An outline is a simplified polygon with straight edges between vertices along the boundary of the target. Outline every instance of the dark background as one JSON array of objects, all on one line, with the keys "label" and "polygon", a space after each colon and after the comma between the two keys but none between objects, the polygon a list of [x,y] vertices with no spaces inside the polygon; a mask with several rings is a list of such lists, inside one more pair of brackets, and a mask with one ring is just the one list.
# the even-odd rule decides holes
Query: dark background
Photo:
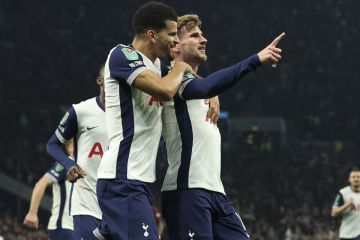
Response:
[{"label": "dark background", "polygon": [[[203,21],[202,29],[208,39],[207,50],[208,62],[199,69],[202,76],[239,61],[261,50],[283,31],[287,34],[279,46],[283,49],[283,61],[274,69],[269,66],[262,67],[220,97],[222,110],[229,112],[229,118],[220,120],[223,137],[223,155],[222,174],[226,191],[239,210],[254,239],[284,239],[286,231],[307,239],[324,239],[332,234],[338,226],[329,216],[331,205],[339,188],[346,186],[348,172],[351,166],[359,165],[359,112],[360,2],[355,0],[291,1],[272,0],[268,1],[227,1],[200,0],[196,1],[165,1],[176,8],[178,14],[197,13]],[[80,1],[76,0],[52,1],[12,1],[0,0],[0,134],[1,172],[32,186],[50,166],[52,161],[45,151],[45,145],[67,108],[72,104],[97,95],[99,91],[95,81],[98,68],[105,60],[110,49],[119,43],[130,43],[132,39],[131,20],[133,13],[144,1]],[[286,124],[286,141],[283,148],[263,148],[279,141],[278,132],[255,131],[255,142],[246,141],[252,131],[229,134],[229,119],[282,117]],[[3,214],[17,222],[21,222],[27,210],[27,204],[4,192],[0,204]],[[166,163],[160,162],[158,167],[160,178],[155,188],[157,195]],[[46,223],[47,213],[41,213],[42,223]]]}]

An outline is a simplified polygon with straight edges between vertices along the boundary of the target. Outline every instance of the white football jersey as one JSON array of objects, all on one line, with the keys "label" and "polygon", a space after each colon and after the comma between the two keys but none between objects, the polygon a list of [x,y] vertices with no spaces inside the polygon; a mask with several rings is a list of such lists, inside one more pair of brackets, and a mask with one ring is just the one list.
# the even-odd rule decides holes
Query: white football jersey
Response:
[{"label": "white football jersey", "polygon": [[340,228],[340,238],[348,238],[350,239],[355,238],[360,236],[360,192],[354,192],[349,185],[346,187],[342,188],[339,192],[335,200],[333,207],[339,207],[341,206],[351,198],[353,199],[353,206],[349,208],[344,212],[342,216],[342,220]]},{"label": "white football jersey", "polygon": [[76,183],[73,184],[71,193],[70,210],[71,215],[89,215],[99,219],[103,217],[97,200],[96,189],[97,173],[103,154],[108,147],[108,139],[105,124],[105,110],[98,97],[94,97],[78,104],[75,104],[69,109],[64,118],[56,133],[60,141],[68,140],[74,137],[74,142],[75,146],[74,157],[77,163],[87,174],[84,178],[78,179]]},{"label": "white football jersey", "polygon": [[57,162],[45,175],[49,177],[53,181],[52,188],[52,200],[53,200],[51,212],[51,216],[48,223],[48,230],[62,229],[66,229],[73,230],[73,217],[69,213],[69,199],[71,184],[66,179],[66,173],[64,168]]},{"label": "white football jersey", "polygon": [[221,169],[221,136],[218,127],[206,119],[208,107],[203,100],[192,100],[184,101],[178,94],[173,101],[166,102],[164,108],[162,115],[163,129],[163,136],[166,143],[168,164],[169,164],[163,184],[162,191],[167,191],[179,189],[196,188],[200,188],[225,194],[223,185],[220,177]]},{"label": "white football jersey", "polygon": [[155,167],[156,157],[160,139],[162,126],[161,121],[162,102],[158,102],[157,98],[131,87],[134,80],[141,73],[146,70],[152,70],[161,76],[160,63],[159,59],[152,63],[147,57],[130,46],[120,45],[112,49],[105,64],[105,83],[106,105],[106,125],[109,138],[110,139],[109,148],[105,153],[102,159],[98,172],[98,178],[109,179],[128,179],[139,180],[145,182],[155,182]]}]

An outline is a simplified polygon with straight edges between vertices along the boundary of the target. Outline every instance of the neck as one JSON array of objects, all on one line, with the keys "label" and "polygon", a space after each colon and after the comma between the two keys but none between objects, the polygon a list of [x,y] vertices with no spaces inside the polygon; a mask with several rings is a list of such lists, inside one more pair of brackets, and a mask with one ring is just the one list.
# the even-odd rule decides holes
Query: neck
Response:
[{"label": "neck", "polygon": [[195,73],[199,72],[198,71],[198,67],[200,66],[193,64],[188,64],[191,66]]},{"label": "neck", "polygon": [[[185,59],[180,56],[176,56],[175,59],[177,61],[182,61],[190,65],[195,73],[199,72],[198,71],[199,64],[194,63],[190,61],[186,61]],[[173,65],[173,61],[174,62],[173,60],[171,65]]]},{"label": "neck", "polygon": [[103,87],[100,92],[99,99],[102,105],[105,107],[105,93]]},{"label": "neck", "polygon": [[360,192],[360,186],[356,186],[355,188],[355,186],[351,186],[352,191],[356,192]]},{"label": "neck", "polygon": [[153,62],[155,62],[155,61],[157,57],[153,51],[151,50],[153,49],[152,46],[150,46],[149,42],[144,39],[139,37],[135,37],[133,40],[132,44],[133,48],[134,48],[139,51],[143,54]]}]

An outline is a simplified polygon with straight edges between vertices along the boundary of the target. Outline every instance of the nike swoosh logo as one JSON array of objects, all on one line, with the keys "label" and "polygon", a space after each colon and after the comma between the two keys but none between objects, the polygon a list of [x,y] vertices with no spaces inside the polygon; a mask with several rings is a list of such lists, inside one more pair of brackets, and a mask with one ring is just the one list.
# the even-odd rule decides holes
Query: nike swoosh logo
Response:
[{"label": "nike swoosh logo", "polygon": [[87,130],[91,130],[98,127],[99,126],[89,127],[88,125]]}]

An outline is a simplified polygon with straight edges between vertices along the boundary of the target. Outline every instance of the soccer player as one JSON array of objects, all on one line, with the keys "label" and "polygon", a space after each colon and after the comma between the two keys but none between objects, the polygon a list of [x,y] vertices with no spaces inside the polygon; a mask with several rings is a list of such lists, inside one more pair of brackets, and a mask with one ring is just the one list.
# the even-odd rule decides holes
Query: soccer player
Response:
[{"label": "soccer player", "polygon": [[[256,69],[260,64],[269,63],[277,63],[280,59],[281,49],[275,47],[284,34],[282,34],[262,51],[235,65],[214,73],[203,79],[198,78],[190,73],[185,75],[183,83],[173,101],[166,102],[163,111],[163,134],[167,149],[167,157],[169,165],[162,188],[162,208],[169,232],[170,239],[176,240],[191,239],[250,239],[239,215],[226,196],[220,177],[221,157],[221,140],[220,133],[217,127],[206,120],[207,107],[201,98],[213,97],[229,88],[247,73]],[[178,18],[178,31],[179,43],[174,49],[175,60],[186,61],[195,71],[207,60],[206,49],[207,40],[200,29],[201,22],[197,15],[186,15]]]},{"label": "soccer player", "polygon": [[350,171],[348,182],[349,180],[350,185],[341,189],[337,195],[331,211],[331,216],[333,217],[342,216],[342,219],[340,229],[340,239],[356,240],[360,240],[360,169],[354,168]]},{"label": "soccer player", "polygon": [[[49,233],[49,240],[55,240],[74,239],[73,228],[73,218],[67,209],[69,208],[69,203],[70,183],[66,181],[66,172],[63,166],[56,162],[49,170],[36,184],[32,194],[29,211],[26,216],[23,223],[27,226],[34,229],[38,229],[39,222],[38,217],[38,210],[46,188],[52,185],[53,200],[51,212],[51,216],[49,220],[47,228]],[[67,152],[71,157],[72,153],[72,143],[70,140],[66,146]]]},{"label": "soccer player", "polygon": [[[96,190],[97,172],[103,153],[108,148],[108,139],[105,126],[105,116],[104,107],[105,103],[104,82],[104,68],[102,67],[99,72],[96,82],[99,86],[100,90],[99,96],[87,100],[73,105],[67,112],[61,121],[56,131],[47,143],[47,150],[50,155],[65,167],[67,175],[67,179],[73,183],[71,192],[70,205],[70,213],[74,218],[74,232],[76,240],[85,239],[94,239],[92,232],[101,223],[102,215],[97,199]],[[66,143],[70,138],[74,138],[75,148],[74,161],[68,158],[62,147],[63,143]]]},{"label": "soccer player", "polygon": [[109,148],[104,154],[99,167],[98,174],[97,191],[99,203],[103,214],[103,224],[93,232],[100,240],[104,237],[116,239],[158,239],[155,219],[151,209],[152,195],[149,184],[155,181],[155,162],[162,128],[161,115],[163,104],[160,100],[170,100],[176,93],[182,80],[184,73],[192,71],[191,67],[186,63],[177,61],[168,75],[161,79],[161,68],[159,58],[166,58],[171,56],[171,49],[177,42],[177,15],[173,8],[165,4],[156,2],[150,2],[141,6],[134,15],[133,21],[134,37],[131,45],[124,45],[120,44],[111,50],[106,61],[105,72],[106,126],[110,141]]}]

